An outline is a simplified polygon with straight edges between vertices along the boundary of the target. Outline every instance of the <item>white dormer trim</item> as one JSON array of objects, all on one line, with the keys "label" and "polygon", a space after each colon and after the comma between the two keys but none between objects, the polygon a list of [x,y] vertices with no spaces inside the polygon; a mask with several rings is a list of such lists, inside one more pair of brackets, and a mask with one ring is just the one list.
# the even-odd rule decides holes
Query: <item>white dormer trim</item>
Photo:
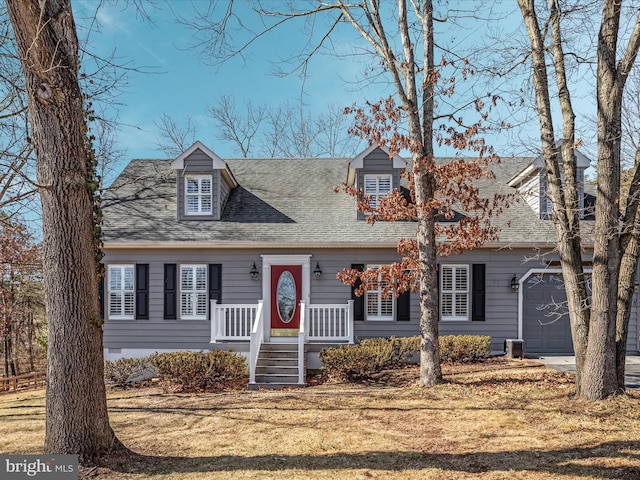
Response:
[{"label": "white dormer trim", "polygon": [[236,187],[238,184],[225,161],[223,160],[209,148],[200,141],[196,141],[194,144],[177,157],[171,162],[171,168],[174,170],[184,170],[184,160],[187,158],[197,150],[201,150],[204,154],[210,158],[212,162],[212,170],[221,170],[224,177],[232,187]]},{"label": "white dormer trim", "polygon": [[[389,152],[388,148],[383,146],[378,146],[377,144],[373,144],[366,149],[357,156],[349,163],[347,175],[347,185],[351,186],[355,185],[356,177],[356,170],[364,168],[364,159],[374,151],[379,148],[382,151],[388,156]],[[407,163],[404,159],[397,155],[392,158],[392,167],[395,169],[403,169],[407,167]]]},{"label": "white dormer trim", "polygon": [[[373,144],[362,152],[351,161],[349,165],[350,168],[358,169],[364,167],[364,159],[370,154],[377,149],[381,150],[389,156],[389,150],[384,146],[378,146],[377,144]],[[399,169],[406,168],[407,162],[399,156],[397,155],[391,159],[393,163],[393,168],[397,168]]]}]

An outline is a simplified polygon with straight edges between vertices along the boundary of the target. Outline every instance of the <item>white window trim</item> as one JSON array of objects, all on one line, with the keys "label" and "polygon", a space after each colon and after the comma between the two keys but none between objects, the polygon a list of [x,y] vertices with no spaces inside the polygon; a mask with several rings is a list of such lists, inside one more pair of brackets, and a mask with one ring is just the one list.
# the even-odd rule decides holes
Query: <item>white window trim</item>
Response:
[{"label": "white window trim", "polygon": [[[107,316],[109,320],[135,320],[135,295],[136,289],[135,268],[135,264],[109,264],[107,269],[106,288],[106,296]],[[119,293],[122,295],[121,300],[121,314],[111,314],[111,293]],[[112,270],[116,269],[120,269],[122,274],[120,288],[111,290],[111,284]],[[124,290],[124,269],[131,268],[133,276],[132,290]],[[125,294],[131,294],[133,298],[133,310],[131,314],[122,313],[125,307]]]},{"label": "white window trim", "polygon": [[[213,211],[213,179],[212,175],[184,175],[184,213],[189,216],[212,215]],[[188,206],[188,197],[198,197],[198,210],[194,212],[190,212]],[[198,180],[198,193],[188,193],[188,181]],[[207,194],[201,192],[201,180],[209,180],[210,184],[210,192]],[[210,201],[210,207],[207,211],[202,209],[202,199],[205,197],[209,197]]]},{"label": "white window trim", "polygon": [[[180,319],[187,320],[207,320],[208,316],[208,306],[209,302],[208,297],[208,266],[205,264],[181,264],[179,267],[179,294],[178,303]],[[197,299],[193,305],[193,314],[183,314],[183,302],[182,304],[183,293],[192,295],[191,303],[194,302],[195,296],[199,294],[205,294],[205,313],[199,315],[196,313],[197,309]],[[183,268],[188,268],[192,270],[194,290],[183,290],[182,277]],[[195,273],[198,268],[204,268],[205,272],[205,284],[204,289],[200,290],[196,289],[196,278]]]},{"label": "white window trim", "polygon": [[[457,322],[470,320],[470,306],[471,290],[470,265],[466,264],[440,264],[439,285],[439,312],[441,321],[452,321]],[[444,269],[463,269],[466,271],[467,281],[467,287],[466,291],[456,290],[455,285],[455,271],[453,275],[452,290],[446,292],[443,287],[443,281]],[[466,294],[466,315],[463,316],[455,314],[455,298],[452,298],[452,304],[454,311],[453,315],[445,316],[443,313],[443,297],[446,293],[455,296],[456,293],[462,293]]]},{"label": "white window trim", "polygon": [[[375,201],[374,205],[369,204],[375,208],[379,207],[380,201],[383,198],[391,192],[393,188],[393,179],[391,174],[364,174],[364,181],[363,190],[365,196],[371,195],[373,201]],[[380,192],[380,178],[388,178],[389,184],[389,190],[383,193]],[[371,178],[375,178],[376,184],[376,191],[374,192],[367,191],[367,179]]]},{"label": "white window trim", "polygon": [[[392,303],[392,311],[391,315],[370,315],[368,309],[368,295],[372,293],[377,293],[378,303],[378,312],[380,311],[380,307],[383,299],[380,287],[377,289],[367,290],[364,292],[365,300],[365,306],[366,320],[370,321],[379,322],[392,322],[396,320],[396,299],[392,296],[389,298],[384,298],[385,301],[390,299]],[[366,268],[373,268],[375,269],[381,267],[378,265],[367,265]]]}]

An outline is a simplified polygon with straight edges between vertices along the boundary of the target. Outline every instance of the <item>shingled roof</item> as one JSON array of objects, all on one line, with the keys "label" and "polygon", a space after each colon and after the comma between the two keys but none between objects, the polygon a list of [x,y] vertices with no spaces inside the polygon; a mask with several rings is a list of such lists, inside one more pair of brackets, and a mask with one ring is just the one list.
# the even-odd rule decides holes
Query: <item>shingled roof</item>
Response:
[{"label": "shingled roof", "polygon": [[[350,158],[338,159],[243,159],[225,160],[239,185],[232,191],[220,221],[178,221],[176,209],[176,173],[170,168],[171,160],[132,160],[106,194],[103,201],[105,247],[160,247],[164,245],[174,247],[205,246],[225,248],[260,247],[285,247],[346,248],[395,246],[399,238],[415,236],[416,222],[379,222],[373,225],[357,219],[354,199],[342,191],[334,192],[346,180]],[[549,220],[541,220],[523,201],[512,204],[495,222],[501,229],[499,242],[488,246],[515,246],[548,245],[556,241],[553,226]],[[530,164],[533,158],[509,158],[493,168],[497,178],[478,182],[481,192],[488,197],[496,193],[506,194],[515,192],[506,183]]]}]

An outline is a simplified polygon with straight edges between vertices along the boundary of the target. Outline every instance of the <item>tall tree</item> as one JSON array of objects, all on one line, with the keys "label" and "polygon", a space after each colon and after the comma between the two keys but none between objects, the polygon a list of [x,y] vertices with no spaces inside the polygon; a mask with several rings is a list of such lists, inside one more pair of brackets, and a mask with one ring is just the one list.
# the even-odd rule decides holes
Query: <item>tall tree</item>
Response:
[{"label": "tall tree", "polygon": [[[399,148],[408,148],[412,162],[408,170],[413,205],[406,214],[417,221],[416,239],[401,244],[400,249],[407,257],[413,257],[420,300],[420,331],[421,341],[420,382],[427,387],[442,382],[438,343],[438,280],[436,235],[438,231],[436,216],[440,210],[440,195],[453,185],[443,176],[446,169],[438,168],[434,156],[434,142],[446,142],[458,148],[476,152],[481,159],[472,169],[482,169],[491,155],[481,141],[473,142],[468,139],[479,129],[477,122],[466,125],[460,117],[464,106],[457,106],[453,112],[436,112],[436,97],[443,99],[455,92],[455,80],[442,74],[449,68],[454,70],[459,67],[445,61],[435,64],[434,10],[432,0],[397,0],[395,5],[377,0],[362,0],[351,2],[336,1],[332,2],[288,2],[283,10],[268,2],[257,2],[256,11],[265,19],[272,20],[263,33],[270,31],[287,22],[306,19],[313,34],[325,20],[326,27],[317,37],[317,42],[310,40],[305,51],[296,57],[300,62],[300,70],[304,73],[312,56],[323,48],[335,31],[345,27],[357,35],[372,55],[371,65],[378,65],[392,87],[399,109],[393,101],[371,102],[369,113],[367,108],[354,110],[358,118],[357,130],[371,142],[388,146],[393,155],[400,153]],[[230,53],[231,36],[229,23],[235,16],[230,6],[225,9],[221,19],[200,15],[192,24],[198,31],[199,45],[210,58],[241,54],[260,34]],[[465,62],[460,60],[459,74],[465,75]],[[354,280],[352,272],[347,274],[345,280]],[[453,125],[442,126],[448,118]],[[485,206],[494,203],[485,199]],[[441,117],[436,129],[433,124]],[[455,167],[450,167],[449,173],[455,172]],[[206,31],[211,34],[206,42]],[[476,104],[481,111],[481,101]],[[487,237],[479,234],[478,239]]]},{"label": "tall tree", "polygon": [[88,462],[119,444],[109,423],[103,374],[102,322],[99,305],[94,233],[93,163],[86,141],[87,129],[84,116],[84,103],[78,80],[78,42],[70,0],[7,0],[7,6],[23,70],[37,164],[37,175],[42,208],[44,285],[49,326],[46,407],[45,452],[79,454],[81,462]]},{"label": "tall tree", "polygon": [[[592,281],[592,294],[589,300],[581,258],[582,234],[580,229],[579,190],[575,152],[575,115],[571,100],[571,85],[568,79],[563,23],[566,13],[560,0],[551,0],[543,22],[538,17],[539,8],[533,0],[518,0],[530,42],[532,69],[549,197],[552,203],[552,216],[558,240],[558,247],[568,299],[577,371],[577,395],[590,400],[602,399],[624,389],[624,368],[628,325],[634,281],[638,260],[640,235],[638,201],[639,177],[634,174],[623,217],[620,212],[621,188],[620,178],[621,164],[622,101],[625,84],[640,47],[640,15],[636,14],[636,20],[627,38],[627,46],[620,50],[618,43],[623,35],[621,23],[622,1],[605,1],[602,7],[600,27],[597,42],[597,83],[594,94],[597,104],[597,184]],[[556,90],[562,121],[562,142],[556,143],[551,101]],[[555,79],[555,91],[548,79]]]}]

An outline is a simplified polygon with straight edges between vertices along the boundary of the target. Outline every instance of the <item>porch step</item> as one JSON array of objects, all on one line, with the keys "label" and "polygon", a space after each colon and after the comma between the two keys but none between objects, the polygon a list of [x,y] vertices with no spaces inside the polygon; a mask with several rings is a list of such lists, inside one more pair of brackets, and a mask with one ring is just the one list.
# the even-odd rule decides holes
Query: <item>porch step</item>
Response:
[{"label": "porch step", "polygon": [[301,387],[305,384],[299,384],[298,349],[298,343],[277,343],[263,343],[258,354],[255,378],[255,383],[247,385],[249,389],[253,390],[261,388],[272,389],[280,389],[286,387]]}]

